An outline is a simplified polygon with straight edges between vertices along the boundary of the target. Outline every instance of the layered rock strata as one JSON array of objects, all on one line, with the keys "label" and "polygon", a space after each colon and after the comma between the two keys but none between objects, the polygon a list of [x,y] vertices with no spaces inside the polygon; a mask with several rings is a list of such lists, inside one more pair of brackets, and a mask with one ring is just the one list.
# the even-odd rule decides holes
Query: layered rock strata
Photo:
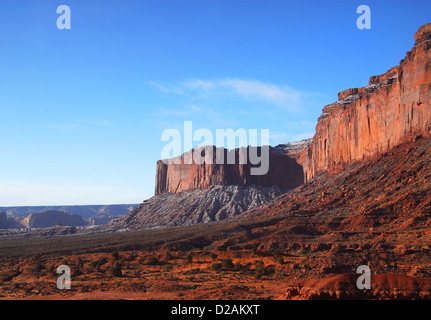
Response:
[{"label": "layered rock strata", "polygon": [[[288,156],[289,150],[296,149],[292,147],[288,150],[273,148],[269,148],[268,165],[269,168],[266,174],[258,175],[252,173],[250,169],[266,165],[262,162],[254,165],[246,158],[241,161],[243,153],[247,155],[254,151],[259,156],[265,151],[260,148],[252,147],[228,150],[211,146],[207,146],[194,149],[178,157],[157,162],[155,194],[172,193],[176,193],[198,189],[202,190],[214,185],[234,185],[249,186],[253,185],[266,187],[275,186],[286,188],[292,188],[303,184],[304,179],[302,166],[292,157]],[[191,161],[191,165],[187,160],[192,152],[199,152],[205,160],[203,163],[199,164],[195,161]],[[261,162],[266,161],[263,156]],[[222,155],[221,161],[218,155]]]},{"label": "layered rock strata", "polygon": [[407,53],[406,58],[401,61],[400,65],[392,68],[382,75],[371,77],[367,87],[349,89],[339,93],[337,102],[324,107],[322,114],[319,118],[312,146],[302,156],[300,162],[304,168],[304,176],[306,181],[325,171],[336,171],[350,163],[384,153],[410,136],[420,134],[429,135],[431,130],[431,23],[421,27],[415,35],[415,44],[412,50]]}]

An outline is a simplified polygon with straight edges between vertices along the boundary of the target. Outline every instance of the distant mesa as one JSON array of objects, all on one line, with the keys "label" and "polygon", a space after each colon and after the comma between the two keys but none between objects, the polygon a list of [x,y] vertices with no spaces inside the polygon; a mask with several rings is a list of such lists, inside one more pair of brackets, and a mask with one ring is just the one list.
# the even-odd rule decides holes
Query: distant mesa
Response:
[{"label": "distant mesa", "polygon": [[136,208],[139,204],[116,204],[114,205],[88,205],[66,206],[31,206],[9,207],[0,207],[0,229],[14,229],[37,228],[44,228],[56,226],[100,226],[107,225],[111,220],[120,218]]},{"label": "distant mesa", "polygon": [[51,210],[47,211],[36,213],[31,214],[26,217],[8,218],[5,212],[0,212],[0,229],[9,229],[32,228],[44,228],[56,226],[84,226],[87,224],[80,215],[72,214],[68,214],[62,211]]},{"label": "distant mesa", "polygon": [[68,214],[62,211],[50,210],[52,211],[48,211],[32,214],[27,217],[28,228],[43,228],[50,227],[58,225],[69,226],[85,226],[86,223],[81,216],[74,214]]}]

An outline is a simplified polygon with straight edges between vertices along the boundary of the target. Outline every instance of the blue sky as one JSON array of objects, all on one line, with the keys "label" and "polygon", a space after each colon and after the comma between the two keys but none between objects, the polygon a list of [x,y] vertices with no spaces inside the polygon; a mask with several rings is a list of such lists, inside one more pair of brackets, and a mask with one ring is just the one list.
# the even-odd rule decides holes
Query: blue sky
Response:
[{"label": "blue sky", "polygon": [[[292,1],[212,0],[191,1],[61,0],[11,0],[1,2],[0,19],[0,206],[132,203],[138,203],[153,195],[156,163],[166,142],[161,141],[161,133],[168,128],[182,129],[184,121],[193,121],[193,129],[206,128],[215,133],[215,129],[270,129],[270,145],[312,137],[319,114],[324,106],[337,100],[337,93],[348,88],[366,86],[370,76],[383,73],[403,59],[414,43],[413,35],[421,25],[430,22],[431,1]],[[71,30],[60,30],[56,28],[57,6],[67,4],[71,10]],[[371,30],[358,30],[356,9],[361,3],[371,7]]]}]

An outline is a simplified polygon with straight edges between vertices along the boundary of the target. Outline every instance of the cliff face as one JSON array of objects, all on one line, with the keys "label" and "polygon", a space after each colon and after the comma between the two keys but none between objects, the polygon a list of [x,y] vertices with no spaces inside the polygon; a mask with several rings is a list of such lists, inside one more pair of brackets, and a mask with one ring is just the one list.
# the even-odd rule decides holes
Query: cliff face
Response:
[{"label": "cliff face", "polygon": [[382,75],[371,77],[368,87],[349,89],[339,93],[338,101],[323,108],[323,114],[319,117],[312,146],[302,154],[299,160],[304,168],[304,175],[306,181],[325,171],[336,171],[352,162],[384,153],[410,136],[419,134],[428,135],[431,130],[431,110],[430,106],[431,98],[431,23],[421,27],[415,35],[415,46],[401,62],[399,66],[394,67]]},{"label": "cliff face", "polygon": [[[251,174],[251,168],[261,165],[253,165],[248,161],[242,165],[240,159],[242,152],[249,152],[252,147],[230,150],[209,146],[198,149],[205,158],[205,162],[201,164],[195,162],[188,164],[185,160],[193,150],[186,153],[179,157],[157,162],[156,181],[156,187],[155,194],[172,193],[178,193],[184,191],[200,189],[206,189],[211,186],[220,185],[237,185],[248,186],[252,185],[263,186],[276,186],[288,188],[292,188],[301,185],[304,181],[303,171],[302,166],[298,164],[296,160],[288,155],[289,150],[285,150],[280,148],[269,148],[269,169],[267,173],[263,175],[255,175]],[[216,160],[217,154],[223,154],[223,164]],[[228,164],[229,154],[235,158],[234,164]],[[260,155],[261,149],[257,148],[257,154]],[[212,157],[210,162],[208,157]]]},{"label": "cliff face", "polygon": [[[259,207],[276,196],[270,189],[275,186],[280,188],[280,193],[301,185],[326,172],[329,179],[342,169],[346,170],[350,164],[377,156],[381,157],[389,150],[411,139],[412,136],[431,136],[431,24],[427,24],[419,29],[415,36],[415,45],[398,66],[392,68],[384,74],[371,77],[367,87],[348,89],[338,94],[338,101],[323,108],[323,113],[319,118],[314,137],[308,140],[269,147],[268,172],[263,175],[253,175],[251,170],[265,164],[260,163],[253,165],[240,161],[245,154],[250,156],[250,151],[256,151],[254,147],[242,148],[229,151],[211,146],[196,148],[178,157],[158,162],[157,167],[155,196],[112,225],[118,227],[134,228],[134,224],[142,228],[164,225],[190,224],[224,219],[251,209],[251,204],[257,203]],[[201,164],[194,162],[190,164],[186,161],[194,152],[206,160]],[[224,187],[234,185],[246,190],[240,193],[234,193]],[[266,196],[255,201],[259,192]],[[259,186],[261,190],[256,190],[249,186]],[[228,159],[233,157],[233,164],[229,164]],[[257,154],[262,155],[258,147]]]},{"label": "cliff face", "polygon": [[[392,68],[384,74],[371,77],[367,87],[349,89],[339,93],[337,102],[324,107],[316,128],[316,132],[312,140],[288,150],[282,150],[288,145],[282,145],[270,149],[269,173],[259,176],[250,175],[250,165],[230,165],[206,164],[200,165],[174,164],[170,162],[166,164],[161,161],[157,162],[156,194],[161,194],[165,192],[176,193],[187,190],[204,189],[214,185],[250,185],[296,187],[310,180],[325,171],[336,172],[353,162],[380,155],[414,135],[429,135],[431,131],[431,23],[421,27],[415,35],[415,45],[398,66]],[[239,153],[237,149],[231,152]]]}]

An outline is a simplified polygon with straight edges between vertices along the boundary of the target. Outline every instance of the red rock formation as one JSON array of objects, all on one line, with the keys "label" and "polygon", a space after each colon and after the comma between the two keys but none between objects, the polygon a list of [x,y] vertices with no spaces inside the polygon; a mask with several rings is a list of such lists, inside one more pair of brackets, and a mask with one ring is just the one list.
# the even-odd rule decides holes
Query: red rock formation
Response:
[{"label": "red rock formation", "polygon": [[[285,150],[280,150],[271,148],[269,154],[269,169],[267,173],[263,175],[252,175],[250,170],[254,166],[248,161],[243,164],[239,160],[242,151],[248,151],[254,147],[243,148],[227,151],[225,149],[212,147],[204,147],[199,149],[201,149],[206,158],[205,163],[199,165],[195,162],[188,164],[185,160],[191,151],[176,158],[157,162],[156,183],[155,195],[167,192],[172,193],[178,193],[183,191],[201,189],[206,189],[211,186],[218,185],[239,185],[276,186],[290,188],[298,186],[304,183],[303,169],[295,160],[287,155]],[[216,161],[216,156],[220,151],[225,151],[223,163]],[[228,164],[229,153],[233,153],[235,158],[234,164]],[[212,154],[212,161],[208,161],[210,156]],[[258,156],[261,151],[259,146],[258,151]]]},{"label": "red rock formation", "polygon": [[[371,77],[367,87],[348,89],[339,93],[337,102],[324,107],[316,128],[316,132],[312,140],[292,149],[283,149],[283,145],[271,148],[269,172],[265,175],[257,176],[250,175],[250,165],[240,165],[236,159],[235,165],[221,164],[190,165],[184,164],[184,155],[181,156],[182,164],[174,164],[171,160],[167,165],[160,160],[157,165],[156,184],[156,195],[166,192],[175,193],[187,190],[204,189],[214,185],[253,185],[291,187],[296,187],[326,171],[335,172],[354,162],[382,154],[412,136],[420,134],[428,136],[431,132],[431,23],[421,27],[415,35],[415,45],[398,66],[392,68],[384,74]],[[238,160],[239,148],[233,151]]]},{"label": "red rock formation", "polygon": [[310,279],[299,281],[299,285],[288,287],[285,294],[282,298],[290,300],[306,300],[353,299],[360,300],[365,299],[384,300],[388,299],[407,300],[430,300],[431,278],[414,278],[401,274],[378,274],[372,275],[373,287],[371,290],[359,290],[356,285],[358,274],[342,274],[326,279]]},{"label": "red rock formation", "polygon": [[428,135],[431,130],[431,110],[430,106],[431,98],[431,23],[421,27],[415,35],[415,43],[414,47],[401,62],[399,66],[394,67],[382,75],[371,77],[367,87],[349,89],[339,93],[339,101],[324,107],[323,112],[318,121],[312,147],[304,152],[299,160],[304,168],[305,179],[308,180],[325,171],[335,171],[344,167],[349,163],[376,155],[382,154],[411,135],[418,134]]}]

